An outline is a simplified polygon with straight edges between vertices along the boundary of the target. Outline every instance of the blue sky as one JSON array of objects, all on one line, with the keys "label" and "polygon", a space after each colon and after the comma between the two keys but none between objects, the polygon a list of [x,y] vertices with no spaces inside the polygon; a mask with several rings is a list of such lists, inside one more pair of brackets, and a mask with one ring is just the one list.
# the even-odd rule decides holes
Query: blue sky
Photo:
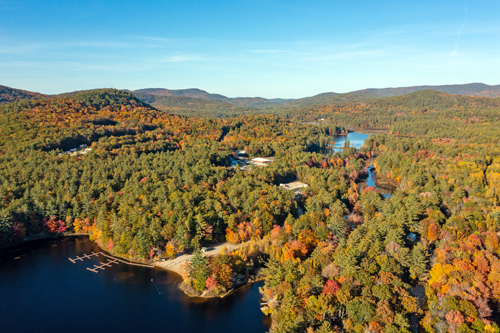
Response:
[{"label": "blue sky", "polygon": [[157,87],[173,89],[196,88],[232,97],[247,96],[298,98],[331,91],[344,92],[367,88],[482,82],[488,84],[500,84],[500,1],[298,1],[142,1],[50,1],[0,0],[0,84],[43,93],[55,93],[103,87],[130,89]]}]

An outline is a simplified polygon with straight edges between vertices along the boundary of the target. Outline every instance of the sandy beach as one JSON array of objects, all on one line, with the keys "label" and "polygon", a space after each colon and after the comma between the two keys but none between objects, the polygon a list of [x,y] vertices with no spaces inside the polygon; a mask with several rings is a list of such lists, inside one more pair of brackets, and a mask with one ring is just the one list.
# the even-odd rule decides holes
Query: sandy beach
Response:
[{"label": "sandy beach", "polygon": [[[184,254],[176,257],[176,258],[164,261],[157,261],[152,264],[154,265],[170,271],[180,274],[179,270],[182,264],[187,261],[191,260],[194,254]],[[219,253],[222,249],[222,248],[226,247],[228,253],[229,252],[235,250],[245,245],[245,243],[239,244],[232,244],[228,242],[224,242],[222,243],[218,243],[208,247],[208,250],[202,255],[206,256],[215,255]]]}]

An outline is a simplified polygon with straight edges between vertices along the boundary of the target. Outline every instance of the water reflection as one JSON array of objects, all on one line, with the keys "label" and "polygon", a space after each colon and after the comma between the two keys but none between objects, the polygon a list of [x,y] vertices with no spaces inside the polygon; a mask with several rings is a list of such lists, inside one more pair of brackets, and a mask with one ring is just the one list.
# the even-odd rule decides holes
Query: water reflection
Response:
[{"label": "water reflection", "polygon": [[67,259],[100,250],[85,237],[74,237],[57,240],[44,240],[26,244],[25,246],[0,253],[0,311],[2,318],[0,325],[0,332],[43,332],[66,331],[80,332],[123,331],[212,332],[266,332],[270,324],[259,308],[260,295],[258,289],[262,282],[246,286],[224,299],[214,299],[188,298],[177,287],[181,281],[178,275],[161,270],[127,265],[122,263],[115,264],[96,274],[85,269],[109,260],[101,256],[72,263]]},{"label": "water reflection", "polygon": [[373,166],[369,166],[368,169],[368,176],[366,180],[366,185],[369,187],[373,187],[377,189],[380,194],[384,197],[384,199],[392,197],[391,196],[392,190],[381,186],[376,185],[376,179],[377,175]]},{"label": "water reflection", "polygon": [[335,137],[334,141],[335,141],[334,147],[343,147],[345,142],[349,141],[351,147],[354,147],[358,149],[362,146],[364,142],[369,136],[369,134],[360,133],[356,132],[350,132],[346,135],[348,136],[343,136]]},{"label": "water reflection", "polygon": [[342,151],[341,147],[344,147],[344,144],[349,140],[349,147],[354,147],[358,149],[362,146],[364,142],[369,136],[369,134],[365,134],[356,132],[350,132],[345,136],[340,136],[333,138],[332,142],[329,143],[330,147],[320,149],[321,154],[333,154],[337,152]]}]

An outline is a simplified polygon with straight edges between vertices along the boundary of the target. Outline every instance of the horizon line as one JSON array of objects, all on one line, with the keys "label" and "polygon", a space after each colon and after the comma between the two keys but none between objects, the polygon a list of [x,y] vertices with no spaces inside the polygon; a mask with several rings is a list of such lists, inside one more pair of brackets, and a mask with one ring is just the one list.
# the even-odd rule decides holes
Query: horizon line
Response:
[{"label": "horizon line", "polygon": [[[103,89],[115,89],[133,92],[141,90],[154,89],[161,89],[171,91],[198,90],[210,94],[216,94],[230,99],[245,98],[262,98],[268,100],[279,99],[296,100],[308,98],[323,94],[327,94],[331,93],[341,95],[364,91],[367,90],[379,90],[398,89],[409,88],[432,87],[461,86],[479,84],[500,89],[500,84],[488,84],[481,82],[471,82],[467,83],[447,84],[431,84],[419,85],[397,86],[378,88],[368,87],[370,88],[365,88],[344,92],[324,91],[313,95],[295,98],[279,97],[274,97],[270,98],[258,96],[229,96],[216,92],[209,92],[203,89],[194,87],[188,88],[172,89],[168,88],[158,87],[131,89],[127,88],[105,87],[76,90],[53,93],[44,93],[40,91],[29,90],[21,88],[16,88],[0,84],[0,86],[7,87],[7,88],[37,93],[49,96],[55,96],[63,94],[96,90]],[[190,98],[196,98],[195,96]]]}]

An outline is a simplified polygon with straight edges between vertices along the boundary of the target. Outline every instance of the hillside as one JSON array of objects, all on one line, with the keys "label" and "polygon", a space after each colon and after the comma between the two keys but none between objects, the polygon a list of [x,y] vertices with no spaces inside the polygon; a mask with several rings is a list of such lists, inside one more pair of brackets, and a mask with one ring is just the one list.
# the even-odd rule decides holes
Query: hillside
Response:
[{"label": "hillside", "polygon": [[66,150],[75,148],[82,144],[89,145],[103,137],[112,136],[120,137],[130,135],[135,135],[160,127],[151,120],[164,118],[168,122],[181,118],[155,109],[137,99],[128,92],[112,89],[99,89],[78,94],[71,97],[62,97],[23,101],[17,104],[4,104],[0,109],[0,127],[2,131],[0,138],[0,152],[29,149],[36,149],[44,151],[59,149]]},{"label": "hillside", "polygon": [[475,108],[479,107],[486,108],[496,107],[500,106],[500,99],[484,97],[480,97],[450,94],[429,89],[425,89],[399,96],[374,99],[369,101],[353,103],[359,105],[366,104],[367,107],[385,107],[389,108],[394,107],[404,107],[410,109],[420,108],[427,109],[443,110],[443,109],[456,107]]},{"label": "hillside", "polygon": [[172,90],[160,88],[149,88],[147,89],[141,89],[133,91],[133,93],[140,93],[161,96],[177,96],[197,98],[210,101],[228,103],[237,106],[249,106],[254,107],[279,105],[289,100],[279,99],[270,100],[259,97],[245,97],[231,98],[218,94],[211,94],[205,91],[198,89],[190,89]]},{"label": "hillside", "polygon": [[[372,95],[365,93],[348,93],[344,94],[330,93],[324,93],[309,97],[297,99],[283,99],[281,98],[267,99],[260,97],[241,97],[231,98],[218,94],[211,94],[203,90],[192,88],[193,89],[172,90],[160,88],[149,88],[132,91],[136,96],[141,96],[140,99],[146,99],[144,94],[156,96],[183,97],[197,98],[209,101],[225,103],[237,106],[256,107],[275,107],[284,106],[290,108],[318,104],[324,104],[349,101],[363,100],[377,98],[377,95]],[[153,98],[149,97],[149,100],[154,100]]]},{"label": "hillside", "polygon": [[65,97],[74,99],[91,105],[97,108],[112,107],[120,105],[130,105],[134,107],[138,107],[149,108],[150,106],[133,95],[126,91],[111,88],[109,89],[97,89],[84,91],[80,91],[72,93],[65,94],[64,98]]},{"label": "hillside", "polygon": [[337,103],[357,101],[373,99],[378,97],[378,96],[366,93],[357,93],[353,92],[349,93],[341,94],[331,92],[329,93],[324,93],[309,97],[298,99],[292,100],[284,103],[284,106],[295,107],[301,107],[310,105],[325,104]]},{"label": "hillside", "polygon": [[349,102],[362,101],[379,98],[388,97],[393,97],[405,95],[424,90],[434,90],[448,94],[469,96],[486,97],[500,97],[500,85],[492,86],[480,83],[473,83],[469,84],[432,86],[415,86],[394,88],[372,89],[365,89],[342,94],[332,92],[324,93],[309,97],[298,99],[290,100],[284,103],[285,106],[289,106],[302,107],[310,105]]},{"label": "hillside", "polygon": [[472,83],[470,84],[431,86],[415,86],[394,88],[372,89],[366,89],[345,93],[328,92],[308,97],[296,99],[283,99],[279,98],[271,99],[267,99],[259,97],[243,97],[231,98],[218,94],[212,94],[202,90],[194,88],[190,89],[172,90],[160,88],[152,88],[135,90],[133,93],[137,93],[148,94],[158,96],[178,96],[196,98],[210,101],[228,103],[236,106],[259,107],[276,107],[283,106],[287,108],[304,107],[310,105],[338,103],[369,100],[384,97],[392,97],[404,95],[423,90],[434,90],[450,94],[459,95],[485,97],[500,97],[500,85],[492,86],[480,83]]},{"label": "hillside", "polygon": [[255,114],[262,113],[259,109],[248,107],[243,107],[224,102],[184,96],[178,96],[158,95],[134,92],[133,95],[143,102],[148,104],[158,109],[174,114],[199,117],[230,117],[245,114]]},{"label": "hillside", "polygon": [[445,137],[450,138],[469,138],[470,133],[467,129],[472,126],[476,129],[482,128],[481,135],[485,141],[485,137],[494,136],[493,132],[500,126],[500,99],[496,98],[463,96],[448,94],[432,90],[424,90],[401,96],[381,98],[365,101],[324,105],[316,105],[283,111],[282,115],[295,121],[308,122],[324,119],[326,124],[341,124],[345,126],[363,129],[384,129],[404,135],[419,134],[437,138]]},{"label": "hillside", "polygon": [[24,100],[29,100],[36,99],[45,98],[48,96],[39,93],[22,90],[0,85],[0,104],[9,103]]},{"label": "hillside", "polygon": [[[271,108],[282,107],[287,109],[304,107],[312,105],[353,102],[370,100],[378,98],[401,96],[424,90],[434,90],[450,94],[458,95],[484,97],[500,97],[500,85],[492,86],[480,83],[472,83],[470,84],[431,86],[415,86],[394,88],[372,89],[365,89],[341,94],[333,92],[328,92],[308,97],[296,99],[286,99],[278,98],[268,99],[260,97],[240,97],[232,98],[219,94],[213,94],[197,88],[175,90],[160,88],[149,88],[130,91],[139,99],[163,110],[170,110],[175,113],[197,115],[204,116],[199,112],[204,112],[212,116],[231,116],[243,113],[252,113],[249,108]],[[77,91],[53,95],[48,95],[11,88],[4,86],[0,86],[0,104],[22,100],[52,97],[71,97],[89,91]],[[179,97],[199,99],[195,100],[171,98],[164,97]],[[245,107],[245,109],[230,108],[230,105],[238,107]],[[199,100],[209,101],[213,103],[205,103]]]},{"label": "hillside", "polygon": [[297,114],[323,110],[346,109],[352,108],[355,109],[361,109],[367,111],[378,109],[384,109],[387,113],[394,109],[397,109],[404,113],[419,111],[441,111],[453,108],[474,109],[486,110],[500,107],[500,98],[481,97],[458,95],[445,93],[434,90],[427,89],[399,96],[386,97],[338,103],[333,103],[326,105],[310,105],[300,108],[289,110],[290,113]]},{"label": "hillside", "polygon": [[394,88],[374,89],[367,89],[356,91],[353,93],[366,94],[382,97],[391,97],[403,95],[418,91],[430,89],[450,94],[471,96],[494,97],[500,97],[500,85],[492,86],[481,83],[473,83],[469,84],[451,85],[429,86],[418,86]]},{"label": "hillside", "polygon": [[[403,95],[390,97],[383,97],[365,93],[350,93],[344,94],[326,93],[307,98],[288,101],[281,105],[271,105],[259,107],[242,107],[223,102],[183,96],[174,96],[156,95],[134,92],[134,95],[142,101],[167,112],[187,116],[214,117],[230,117],[243,114],[270,114],[294,117],[299,120],[313,121],[317,118],[325,118],[324,110],[345,109],[368,109],[372,112],[381,108],[392,109],[397,109],[401,112],[418,112],[427,109],[442,110],[446,108],[488,108],[497,107],[500,103],[500,99],[494,98],[459,95],[445,93],[429,89],[425,89]],[[165,93],[161,89],[159,93]],[[378,115],[382,117],[387,115]]]}]

